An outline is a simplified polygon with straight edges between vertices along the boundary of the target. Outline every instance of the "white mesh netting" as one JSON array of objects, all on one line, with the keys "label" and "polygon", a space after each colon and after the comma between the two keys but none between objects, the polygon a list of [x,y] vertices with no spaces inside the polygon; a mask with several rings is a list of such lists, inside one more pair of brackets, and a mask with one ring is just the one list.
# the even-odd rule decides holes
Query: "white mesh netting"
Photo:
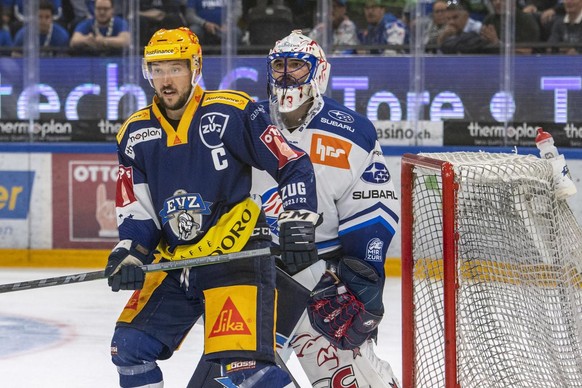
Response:
[{"label": "white mesh netting", "polygon": [[[472,153],[428,153],[422,156],[451,162],[455,172],[455,180],[458,184],[455,218],[457,238],[457,257],[456,276],[458,284],[457,297],[457,377],[461,387],[533,387],[582,387],[582,230],[576,221],[566,201],[555,199],[551,164],[536,157],[510,154]],[[444,387],[443,285],[442,192],[441,172],[417,166],[414,170],[413,197],[414,320],[416,349],[415,360],[415,387]]]}]

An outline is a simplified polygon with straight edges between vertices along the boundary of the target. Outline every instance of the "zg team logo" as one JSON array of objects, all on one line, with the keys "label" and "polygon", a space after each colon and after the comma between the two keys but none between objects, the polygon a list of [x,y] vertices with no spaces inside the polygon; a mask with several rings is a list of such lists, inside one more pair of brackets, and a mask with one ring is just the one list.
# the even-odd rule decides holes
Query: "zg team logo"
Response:
[{"label": "zg team logo", "polygon": [[362,174],[361,179],[366,182],[374,184],[382,184],[390,181],[391,176],[386,166],[382,163],[378,162],[373,162],[375,163],[370,164]]},{"label": "zg team logo", "polygon": [[208,113],[202,116],[200,120],[199,132],[202,142],[210,149],[216,148],[222,146],[222,141],[221,139],[227,126],[229,119],[229,115],[216,112]]},{"label": "zg team logo", "polygon": [[202,216],[211,213],[210,208],[212,202],[205,202],[199,194],[195,193],[188,193],[183,190],[177,190],[173,196],[165,200],[164,206],[160,214],[163,224],[169,223],[171,230],[180,240],[187,241],[191,241],[198,235],[202,233]]}]

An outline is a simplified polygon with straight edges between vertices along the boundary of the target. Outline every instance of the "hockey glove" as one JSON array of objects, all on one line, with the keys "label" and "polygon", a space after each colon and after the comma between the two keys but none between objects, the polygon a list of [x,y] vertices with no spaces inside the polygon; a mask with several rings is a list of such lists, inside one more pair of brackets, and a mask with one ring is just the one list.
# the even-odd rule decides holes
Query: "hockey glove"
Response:
[{"label": "hockey glove", "polygon": [[382,293],[383,283],[373,267],[361,260],[345,256],[339,263],[336,274],[328,270],[314,289],[308,303],[308,313],[312,326],[334,345],[341,349],[355,349],[374,335],[383,315]]},{"label": "hockey glove", "polygon": [[105,268],[105,277],[108,277],[108,283],[114,293],[120,290],[132,290],[141,289],[143,286],[145,275],[140,266],[151,263],[147,249],[140,245],[130,240],[123,240],[118,243],[109,256],[107,264]]},{"label": "hockey glove", "polygon": [[318,260],[317,249],[315,243],[315,228],[319,215],[308,211],[284,211],[278,216],[279,232],[280,258],[282,263],[282,267],[288,274],[293,275],[314,263]]}]

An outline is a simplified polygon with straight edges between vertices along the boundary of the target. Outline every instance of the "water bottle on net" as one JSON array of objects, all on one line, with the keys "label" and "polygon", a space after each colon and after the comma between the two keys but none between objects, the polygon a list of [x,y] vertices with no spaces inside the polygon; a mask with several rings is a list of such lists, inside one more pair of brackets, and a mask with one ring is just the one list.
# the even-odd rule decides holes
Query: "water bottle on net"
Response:
[{"label": "water bottle on net", "polygon": [[537,130],[538,133],[535,140],[537,148],[539,149],[541,157],[549,160],[552,165],[555,183],[556,195],[558,199],[564,199],[573,195],[578,191],[571,177],[570,173],[565,161],[564,155],[559,154],[558,150],[554,144],[554,140],[551,134],[538,127]]}]

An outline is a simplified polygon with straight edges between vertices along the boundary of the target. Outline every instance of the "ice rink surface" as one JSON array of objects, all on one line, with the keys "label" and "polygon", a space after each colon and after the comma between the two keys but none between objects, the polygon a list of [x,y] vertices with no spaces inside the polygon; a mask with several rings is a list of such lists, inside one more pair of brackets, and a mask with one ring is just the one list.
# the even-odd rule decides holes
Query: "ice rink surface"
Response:
[{"label": "ice rink surface", "polygon": [[[110,362],[109,346],[116,319],[130,295],[131,291],[111,292],[104,280],[26,290],[0,294],[0,388],[102,388],[119,386],[115,366]],[[401,319],[400,278],[387,278],[384,299],[386,311],[379,328],[379,342],[376,351],[380,358],[390,362],[397,377],[401,379]],[[203,327],[197,323],[178,352],[171,359],[158,362],[164,374],[165,388],[180,388],[186,386],[201,354]],[[0,269],[0,284],[19,282],[86,272],[86,269]],[[310,387],[294,355],[288,364],[302,388]]]}]

